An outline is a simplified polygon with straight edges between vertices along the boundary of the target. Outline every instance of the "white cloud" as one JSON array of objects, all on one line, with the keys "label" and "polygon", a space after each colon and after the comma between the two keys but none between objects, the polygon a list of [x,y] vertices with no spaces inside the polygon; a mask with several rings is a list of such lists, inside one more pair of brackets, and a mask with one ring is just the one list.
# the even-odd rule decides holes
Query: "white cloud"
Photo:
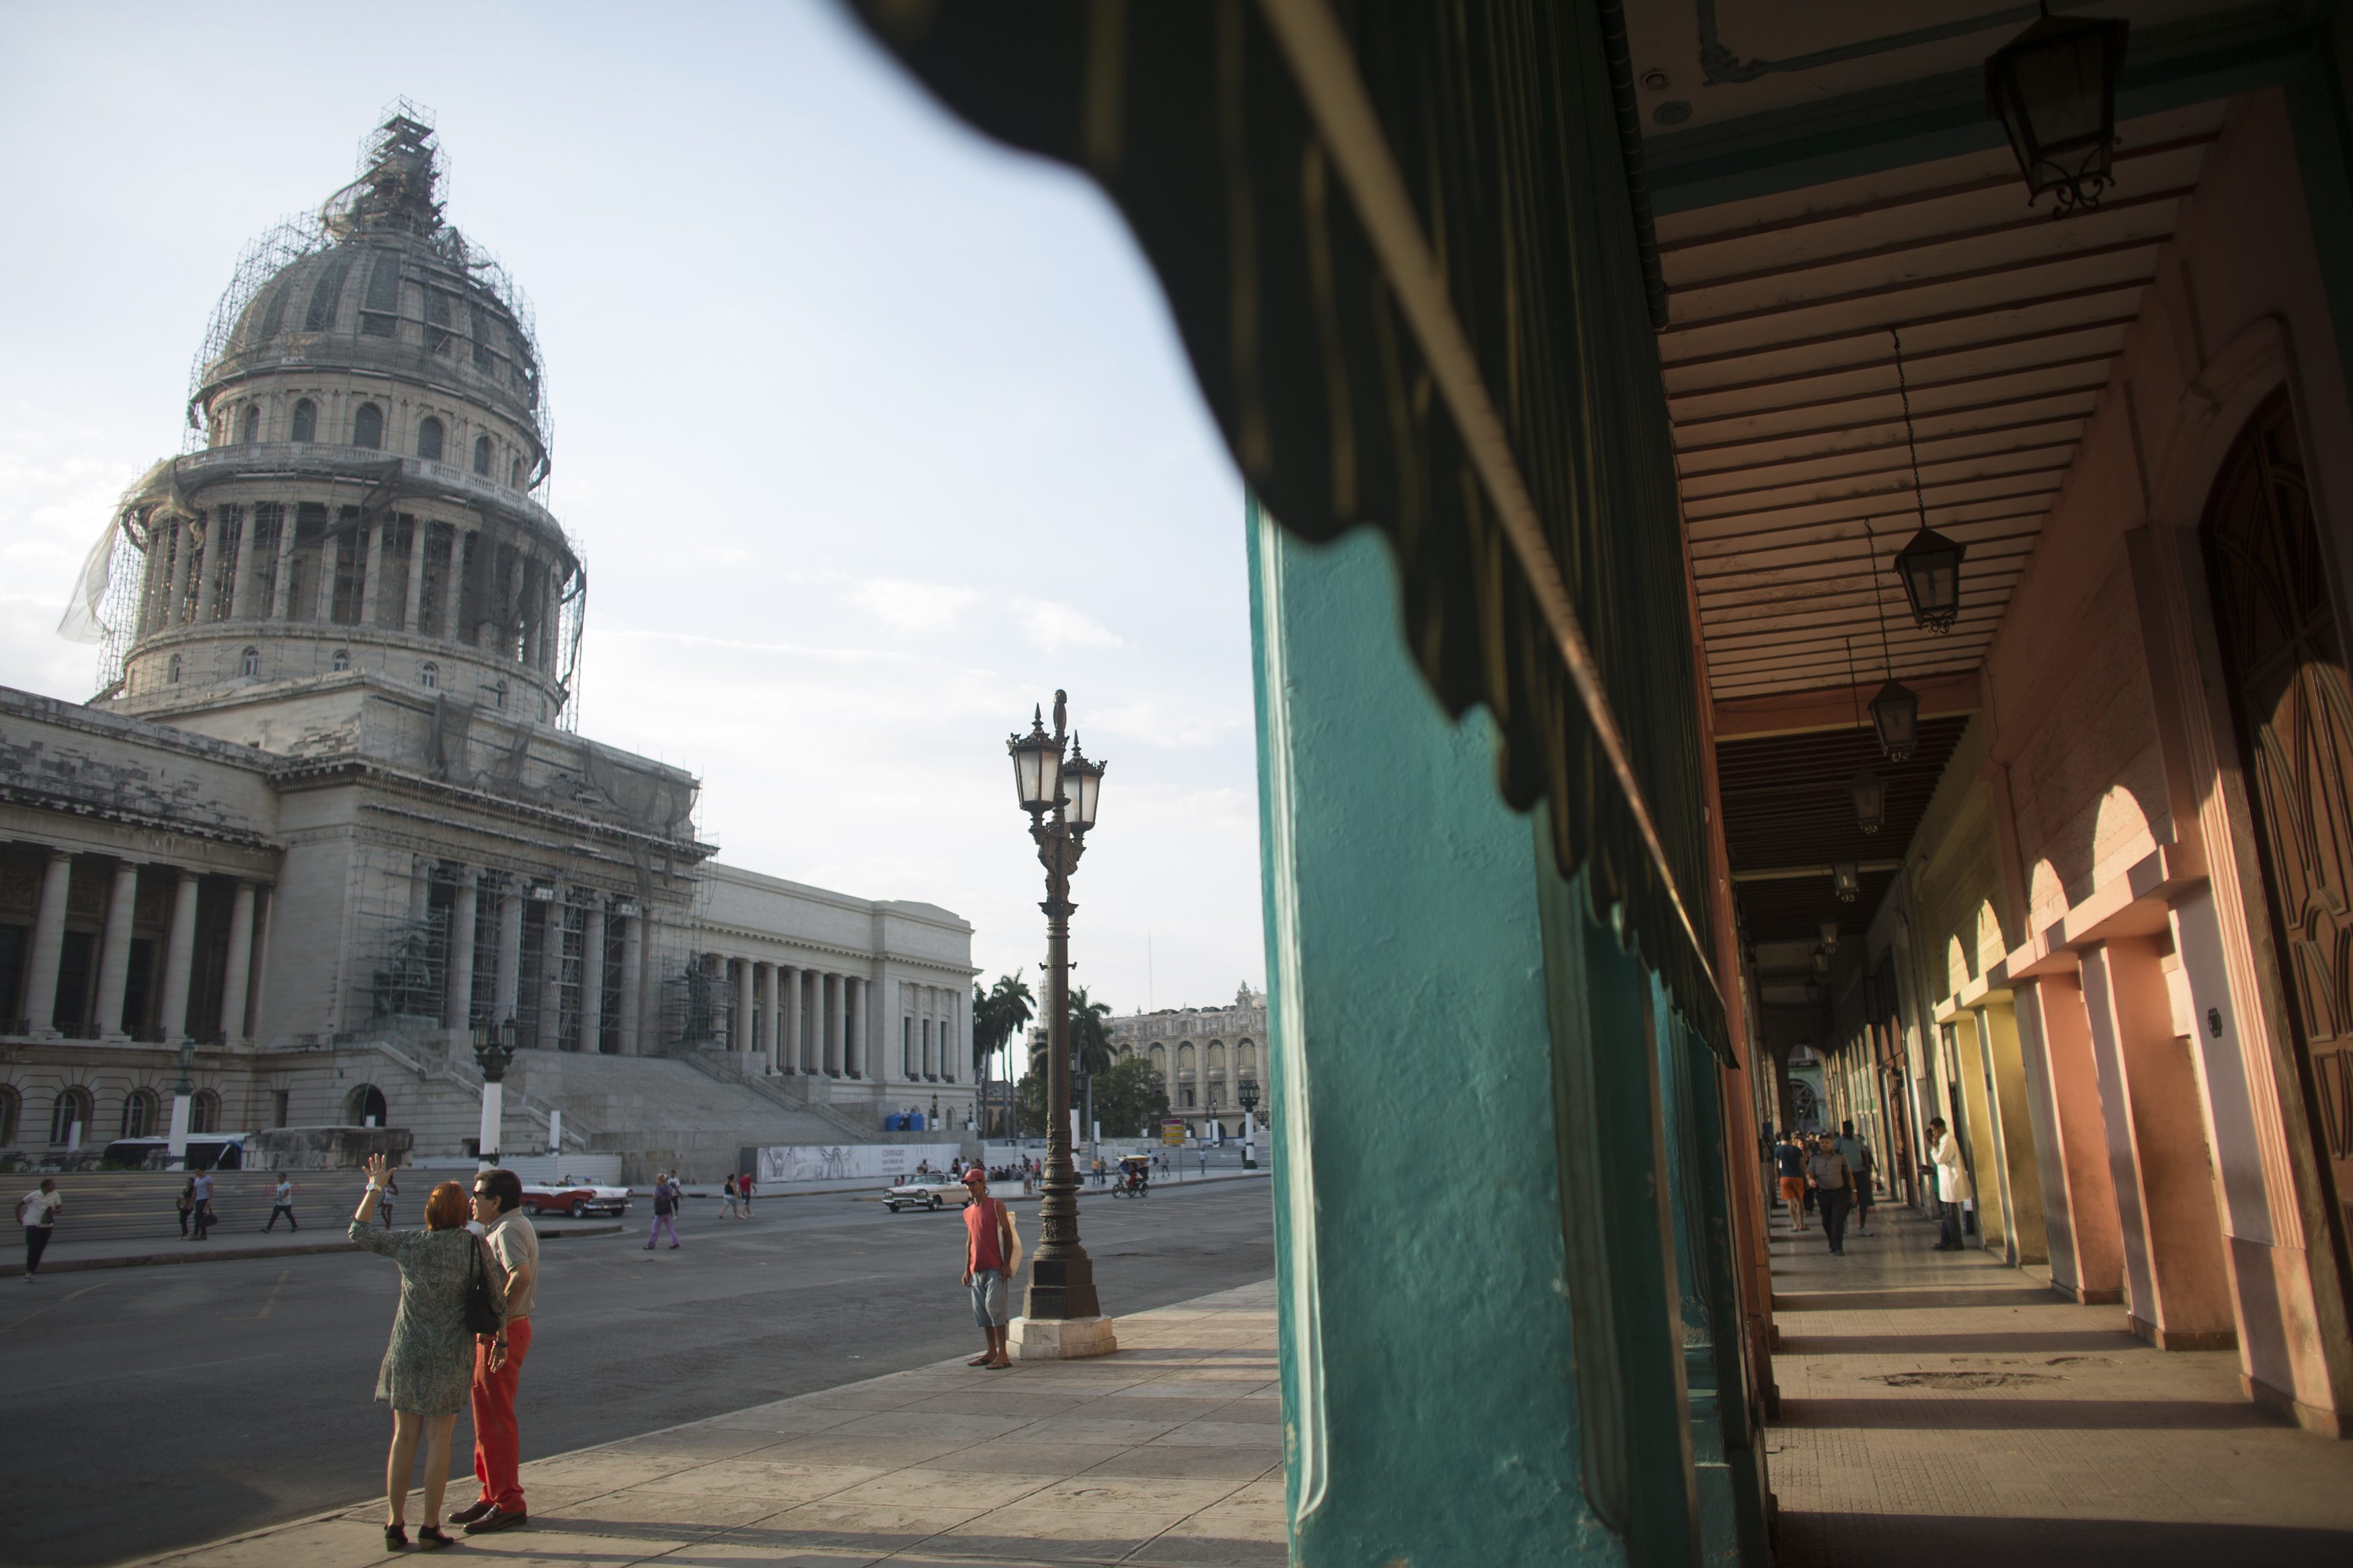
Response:
[{"label": "white cloud", "polygon": [[1053,654],[1068,647],[1118,647],[1124,646],[1121,638],[1092,616],[1070,605],[1051,601],[1025,598],[1014,601],[1012,609],[1031,643],[1042,651]]},{"label": "white cloud", "polygon": [[940,633],[950,629],[959,615],[979,600],[979,593],[969,587],[883,577],[858,583],[849,587],[849,599],[899,633]]}]

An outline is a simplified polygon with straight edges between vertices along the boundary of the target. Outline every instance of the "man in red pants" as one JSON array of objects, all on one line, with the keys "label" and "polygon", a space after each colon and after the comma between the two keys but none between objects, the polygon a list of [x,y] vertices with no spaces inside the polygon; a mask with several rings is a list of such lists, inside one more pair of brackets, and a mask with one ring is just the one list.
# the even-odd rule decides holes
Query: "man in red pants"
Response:
[{"label": "man in red pants", "polygon": [[470,1408],[476,1435],[474,1469],[481,1489],[478,1501],[450,1516],[470,1535],[500,1531],[527,1523],[527,1507],[519,1479],[520,1446],[515,1404],[521,1372],[531,1343],[539,1247],[535,1232],[521,1212],[522,1185],[514,1172],[494,1168],[478,1173],[472,1193],[475,1219],[485,1227],[485,1241],[507,1271],[505,1321],[499,1333],[479,1337]]}]

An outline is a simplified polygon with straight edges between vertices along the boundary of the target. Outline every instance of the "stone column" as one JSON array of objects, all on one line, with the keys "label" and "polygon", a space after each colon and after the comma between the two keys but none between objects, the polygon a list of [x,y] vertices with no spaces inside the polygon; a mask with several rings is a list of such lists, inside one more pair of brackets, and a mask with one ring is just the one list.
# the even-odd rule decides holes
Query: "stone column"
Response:
[{"label": "stone column", "polygon": [[268,618],[282,620],[288,617],[290,610],[293,560],[298,529],[297,523],[298,505],[288,501],[281,516],[271,603],[267,611]]},{"label": "stone column", "polygon": [[869,982],[862,976],[845,976],[845,1066],[848,1075],[854,1078],[870,1077],[867,1023]]},{"label": "stone column", "polygon": [[255,884],[240,879],[235,885],[221,1005],[220,1026],[224,1040],[233,1045],[246,1037],[245,1021],[250,973],[256,896]]},{"label": "stone column", "polygon": [[205,547],[195,566],[196,601],[194,617],[195,624],[203,624],[212,620],[217,589],[217,565],[225,541],[221,536],[226,524],[227,506],[213,509],[207,521]]},{"label": "stone column", "polygon": [[747,957],[730,960],[731,981],[733,984],[734,1012],[729,1044],[732,1051],[739,1055],[748,1055],[754,1047],[753,1037],[755,1026],[754,963]]},{"label": "stone column", "polygon": [[519,889],[512,878],[501,880],[499,891],[498,968],[494,980],[492,1022],[501,1023],[516,1016],[520,996],[519,989],[522,924],[522,900]]},{"label": "stone column", "polygon": [[100,1039],[124,1038],[123,1017],[137,881],[137,867],[126,859],[117,864],[109,900],[100,954],[95,1014],[96,1032]]},{"label": "stone column", "polygon": [[385,514],[366,526],[361,599],[358,614],[358,625],[373,627],[376,623],[381,595],[380,592],[386,540],[392,519]]},{"label": "stone column", "polygon": [[552,899],[543,901],[543,954],[537,990],[535,1040],[539,1049],[560,1050],[563,1032],[561,983],[565,958],[567,890],[561,883],[554,885]]},{"label": "stone column", "polygon": [[581,1051],[591,1054],[600,1054],[603,1011],[602,991],[606,967],[607,914],[604,897],[592,893],[585,912],[579,1006]]},{"label": "stone column", "polygon": [[823,1067],[828,1077],[839,1078],[842,1070],[842,1042],[839,1028],[839,1009],[842,977],[830,972],[821,975],[818,1011],[820,1034],[823,1044]]},{"label": "stone column", "polygon": [[804,971],[797,967],[786,967],[780,970],[780,990],[783,994],[780,1005],[780,1058],[776,1066],[781,1072],[799,1072],[807,1070],[802,1057],[803,1033],[801,1016]]},{"label": "stone column", "polygon": [[449,599],[446,635],[469,647],[475,646],[479,626],[470,615],[466,590],[470,577],[469,567],[470,551],[479,552],[483,547],[479,540],[481,531],[479,524],[470,527],[461,522],[455,526],[448,592]]},{"label": "stone column", "polygon": [[169,933],[159,1024],[167,1043],[174,1043],[190,1033],[187,1013],[191,982],[199,880],[195,872],[179,872]]},{"label": "stone column", "polygon": [[2080,976],[2069,973],[2043,974],[2017,984],[2015,1005],[2020,1036],[2031,1067],[2039,1063],[2042,1097],[2052,1131],[2041,1149],[2052,1285],[2087,1304],[2118,1301],[2122,1295],[2122,1246],[2116,1194],[2105,1141],[2096,1068]]},{"label": "stone column", "polygon": [[468,866],[458,868],[448,943],[443,1022],[445,1028],[466,1031],[470,1026],[470,1006],[473,984],[480,870]]},{"label": "stone column", "polygon": [[768,984],[765,998],[767,1016],[765,1042],[769,1054],[769,1068],[771,1072],[786,1071],[785,1060],[784,998],[786,970],[782,964],[770,964],[768,968]]},{"label": "stone column", "polygon": [[64,850],[52,850],[44,874],[28,960],[28,971],[25,990],[26,1031],[49,1037],[55,1034],[54,1017],[71,874],[71,855]]},{"label": "stone column", "polygon": [[412,925],[423,922],[429,917],[431,878],[436,862],[430,858],[419,855],[412,858],[408,908],[408,917]]},{"label": "stone column", "polygon": [[196,552],[191,523],[187,519],[176,519],[172,526],[175,544],[172,572],[163,622],[166,626],[178,625],[194,558]]},{"label": "stone column", "polygon": [[414,635],[422,635],[420,624],[422,589],[430,522],[422,517],[413,520],[410,525],[408,548],[406,552],[407,571],[404,608],[400,628]]},{"label": "stone column", "polygon": [[640,1053],[641,977],[644,960],[643,931],[645,920],[641,914],[616,916],[624,921],[618,1004],[617,1050],[620,1055],[634,1056]]}]

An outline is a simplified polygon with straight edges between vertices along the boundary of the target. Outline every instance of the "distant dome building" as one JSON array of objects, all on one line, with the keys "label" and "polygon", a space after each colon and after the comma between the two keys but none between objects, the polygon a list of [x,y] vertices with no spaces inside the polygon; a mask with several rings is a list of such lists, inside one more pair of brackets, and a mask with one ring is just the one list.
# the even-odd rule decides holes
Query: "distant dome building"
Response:
[{"label": "distant dome building", "polygon": [[432,130],[406,112],[394,114],[368,139],[361,177],[327,200],[315,219],[275,231],[253,248],[221,302],[201,355],[188,412],[204,447],[154,466],[123,499],[115,574],[135,580],[136,603],[107,618],[123,647],[119,681],[101,695],[116,710],[148,718],[236,706],[260,689],[363,671],[560,723],[570,698],[586,579],[577,550],[533,492],[549,473],[549,445],[538,351],[526,307],[501,268],[444,220]]}]

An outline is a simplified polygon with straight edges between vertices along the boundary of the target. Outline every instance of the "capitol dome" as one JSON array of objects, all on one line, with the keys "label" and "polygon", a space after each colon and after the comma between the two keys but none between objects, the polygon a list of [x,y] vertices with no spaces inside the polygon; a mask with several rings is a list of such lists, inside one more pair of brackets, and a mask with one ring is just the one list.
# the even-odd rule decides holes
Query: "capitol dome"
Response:
[{"label": "capitol dome", "polygon": [[93,574],[83,596],[116,667],[101,701],[143,717],[179,715],[248,701],[254,688],[367,679],[562,723],[568,720],[586,580],[577,550],[534,493],[548,477],[550,443],[540,358],[528,306],[501,266],[444,219],[435,132],[420,113],[404,102],[365,141],[359,176],[310,217],[272,230],[248,251],[213,317],[194,375],[188,418],[202,445],[154,466],[126,495],[110,526],[109,570]]}]

